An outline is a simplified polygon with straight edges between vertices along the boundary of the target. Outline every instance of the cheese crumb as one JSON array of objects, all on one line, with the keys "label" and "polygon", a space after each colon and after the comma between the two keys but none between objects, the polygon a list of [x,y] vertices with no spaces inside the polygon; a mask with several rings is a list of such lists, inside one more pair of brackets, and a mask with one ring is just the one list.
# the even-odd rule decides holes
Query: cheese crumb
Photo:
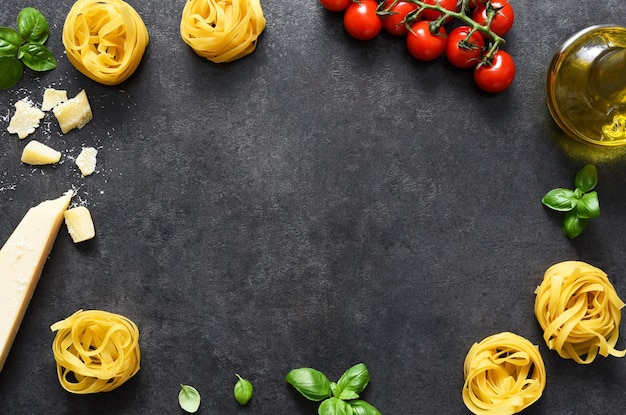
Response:
[{"label": "cheese crumb", "polygon": [[49,111],[55,107],[59,104],[68,101],[67,95],[67,91],[63,90],[58,90],[51,88],[47,88],[44,92],[42,105],[41,108],[42,111]]},{"label": "cheese crumb", "polygon": [[12,134],[17,134],[20,139],[23,139],[34,132],[36,128],[40,126],[40,120],[46,115],[40,110],[30,105],[26,99],[22,99],[14,104],[16,111],[10,121],[7,131]]},{"label": "cheese crumb", "polygon": [[87,176],[92,174],[95,170],[96,164],[97,150],[92,147],[84,147],[76,159],[75,163],[81,172],[82,176]]},{"label": "cheese crumb", "polygon": [[86,206],[79,206],[66,210],[64,213],[65,222],[69,233],[74,243],[78,243],[95,237],[95,229],[90,212]]},{"label": "cheese crumb", "polygon": [[35,140],[31,140],[24,148],[22,153],[21,160],[24,163],[32,165],[42,165],[58,163],[61,158],[61,153],[46,145]]},{"label": "cheese crumb", "polygon": [[92,112],[85,90],[81,90],[76,96],[64,102],[59,104],[52,110],[60,125],[62,131],[65,135],[70,131],[76,128],[80,129],[90,121],[93,117]]}]

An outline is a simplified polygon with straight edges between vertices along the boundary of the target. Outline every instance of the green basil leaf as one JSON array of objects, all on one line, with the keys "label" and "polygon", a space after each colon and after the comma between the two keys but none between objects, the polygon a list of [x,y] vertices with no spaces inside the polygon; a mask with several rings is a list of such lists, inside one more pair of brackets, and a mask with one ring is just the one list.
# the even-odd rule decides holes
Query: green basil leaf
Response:
[{"label": "green basil leaf", "polygon": [[563,221],[562,230],[564,235],[570,239],[573,239],[582,233],[587,226],[588,222],[588,219],[578,217],[578,216],[576,211],[571,211],[566,213]]},{"label": "green basil leaf", "polygon": [[57,67],[57,62],[52,53],[48,50],[46,46],[36,43],[29,43],[22,46],[19,52],[22,62],[29,68],[35,71],[45,71],[53,69]]},{"label": "green basil leaf", "polygon": [[341,377],[337,383],[339,394],[337,397],[344,400],[355,399],[359,397],[359,393],[363,391],[369,382],[370,376],[367,367],[362,363],[360,363],[348,369]]},{"label": "green basil leaf", "polygon": [[23,75],[24,69],[23,64],[15,57],[5,57],[0,59],[0,89],[8,89],[15,85],[19,82]]},{"label": "green basil leaf", "polygon": [[19,48],[21,44],[21,39],[19,34],[14,30],[10,28],[0,27],[0,58],[9,57],[9,58],[16,57],[18,53]]},{"label": "green basil leaf", "polygon": [[349,402],[353,410],[353,415],[382,415],[376,408],[367,402],[362,400],[354,400]]},{"label": "green basil leaf", "polygon": [[181,389],[179,393],[179,404],[182,409],[189,413],[194,413],[198,410],[200,405],[201,399],[199,392],[193,387],[188,385],[181,385]]},{"label": "green basil leaf", "polygon": [[37,43],[41,44],[45,43],[49,35],[49,25],[42,13],[37,9],[30,7],[26,7],[19,12],[17,19],[17,27],[20,35],[25,43]]},{"label": "green basil leaf", "polygon": [[593,191],[588,193],[585,193],[579,202],[576,210],[578,218],[596,218],[600,216],[600,210],[599,201],[597,196],[597,192]]},{"label": "green basil leaf", "polygon": [[596,168],[594,165],[588,164],[583,167],[576,175],[575,180],[575,186],[580,189],[584,194],[594,189],[598,182],[598,177]]},{"label": "green basil leaf", "polygon": [[304,396],[308,399],[314,401],[320,401],[330,397],[331,395],[330,382],[326,376],[321,372],[311,368],[301,368],[291,370],[286,376],[285,380],[300,392]]},{"label": "green basil leaf", "polygon": [[569,211],[576,207],[578,200],[575,196],[575,192],[569,189],[563,188],[557,188],[550,191],[543,197],[542,202],[544,205],[554,210],[561,211]]},{"label": "green basil leaf", "polygon": [[240,375],[236,374],[238,380],[234,387],[234,394],[235,398],[240,405],[245,405],[249,402],[252,397],[253,391],[253,387],[250,381],[241,377]]},{"label": "green basil leaf", "polygon": [[351,406],[346,402],[340,399],[332,397],[322,402],[318,409],[318,415],[354,415],[353,410]]}]

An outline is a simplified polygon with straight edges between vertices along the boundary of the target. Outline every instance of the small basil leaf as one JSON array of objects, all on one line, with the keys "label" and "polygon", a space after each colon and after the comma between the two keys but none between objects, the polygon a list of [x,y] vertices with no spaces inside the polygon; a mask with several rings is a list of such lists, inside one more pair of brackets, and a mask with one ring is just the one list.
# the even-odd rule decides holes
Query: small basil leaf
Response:
[{"label": "small basil leaf", "polygon": [[580,218],[596,218],[600,216],[600,212],[599,201],[597,196],[597,192],[593,191],[588,193],[585,193],[579,202],[576,209],[577,215]]},{"label": "small basil leaf", "polygon": [[318,415],[354,415],[353,410],[351,406],[346,402],[340,399],[332,397],[327,399],[321,403],[318,409]]},{"label": "small basil leaf", "polygon": [[338,387],[337,383],[333,382],[330,383],[330,387],[332,395],[333,396],[337,396],[340,392],[339,388]]},{"label": "small basil leaf", "polygon": [[15,57],[6,57],[4,58],[0,58],[0,89],[8,89],[17,84],[23,76],[24,68],[21,62]]},{"label": "small basil leaf", "polygon": [[249,402],[252,397],[253,391],[253,387],[250,381],[241,377],[240,375],[236,374],[238,380],[234,387],[234,394],[235,398],[240,405],[245,405]]},{"label": "small basil leaf", "polygon": [[53,69],[57,67],[57,61],[49,50],[43,45],[36,43],[29,43],[24,45],[20,48],[20,52],[22,61],[27,67],[35,71],[45,71]]},{"label": "small basil leaf", "polygon": [[339,392],[338,398],[344,400],[355,399],[359,397],[359,393],[363,391],[369,382],[370,376],[367,367],[362,363],[360,363],[348,369],[341,377],[337,383]]},{"label": "small basil leaf", "polygon": [[575,211],[570,211],[565,214],[562,227],[563,234],[570,239],[573,239],[582,233],[586,227],[588,223],[588,219],[578,217],[577,212]]},{"label": "small basil leaf", "polygon": [[0,27],[0,57],[16,57],[21,43],[20,35],[14,30],[10,28]]},{"label": "small basil leaf", "polygon": [[31,43],[37,43],[41,44],[45,43],[49,35],[49,25],[42,13],[37,9],[30,7],[26,7],[19,12],[17,19],[17,25],[18,31],[24,42]]},{"label": "small basil leaf", "polygon": [[554,210],[561,211],[569,211],[573,209],[577,205],[578,201],[575,196],[575,192],[569,189],[563,188],[557,188],[550,191],[543,197],[542,202],[546,206]]},{"label": "small basil leaf", "polygon": [[301,368],[291,370],[286,376],[285,380],[300,392],[304,396],[308,399],[314,401],[320,401],[330,397],[331,395],[330,382],[326,376],[321,372],[311,368]]},{"label": "small basil leaf", "polygon": [[382,415],[376,408],[367,402],[362,400],[354,400],[349,402],[353,410],[353,415]]},{"label": "small basil leaf", "polygon": [[584,194],[594,189],[598,182],[598,177],[596,168],[594,165],[588,164],[583,167],[576,175],[575,180],[575,186],[580,189]]},{"label": "small basil leaf", "polygon": [[188,385],[181,385],[181,389],[179,393],[179,404],[182,409],[189,413],[194,413],[198,410],[200,405],[201,399],[199,392],[193,387]]}]

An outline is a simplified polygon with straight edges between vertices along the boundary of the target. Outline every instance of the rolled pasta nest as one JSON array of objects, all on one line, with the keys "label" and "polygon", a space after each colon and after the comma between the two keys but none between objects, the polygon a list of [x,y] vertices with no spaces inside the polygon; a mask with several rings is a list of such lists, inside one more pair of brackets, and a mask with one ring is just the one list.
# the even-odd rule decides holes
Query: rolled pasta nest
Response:
[{"label": "rolled pasta nest", "polygon": [[120,315],[99,310],[80,310],[69,317],[52,325],[51,330],[57,332],[52,347],[54,356],[57,366],[57,374],[62,387],[67,391],[78,394],[87,394],[110,391],[122,385],[138,372],[140,368],[139,332],[137,326],[129,319]]},{"label": "rolled pasta nest", "polygon": [[464,403],[470,411],[478,415],[507,415],[517,413],[529,406],[540,398],[545,388],[546,382],[546,370],[541,356],[538,347],[519,335],[508,332],[503,332],[488,337],[471,347],[466,357],[464,365],[464,373],[465,381],[462,394]]},{"label": "rolled pasta nest", "polygon": [[241,58],[253,52],[256,48],[258,39],[265,27],[266,23],[261,6],[260,0],[188,0],[183,10],[180,26],[181,37],[197,54],[215,63],[230,62]]},{"label": "rolled pasta nest", "polygon": [[626,350],[615,350],[619,335],[619,326],[621,319],[621,310],[625,304],[618,296],[606,273],[590,264],[578,261],[566,261],[551,266],[546,272],[542,282],[535,291],[536,296],[534,310],[536,317],[544,332],[544,340],[549,348],[556,351],[561,357],[573,360],[581,364],[591,363],[598,354],[605,357],[609,355],[620,357],[626,356]]},{"label": "rolled pasta nest", "polygon": [[81,73],[95,81],[105,85],[115,85],[121,83],[134,73],[142,59],[149,42],[149,37],[147,29],[139,14],[129,5],[121,0],[78,0],[73,5],[65,20],[62,37],[64,46],[69,60]]}]

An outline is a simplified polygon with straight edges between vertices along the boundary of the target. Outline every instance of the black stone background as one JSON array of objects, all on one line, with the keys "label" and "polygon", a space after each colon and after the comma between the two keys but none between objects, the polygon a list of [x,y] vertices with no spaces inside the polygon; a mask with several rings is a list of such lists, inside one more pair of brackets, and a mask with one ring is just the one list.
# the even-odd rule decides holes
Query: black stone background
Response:
[{"label": "black stone background", "polygon": [[[202,395],[200,414],[316,414],[318,405],[303,398],[283,379],[292,367],[314,367],[335,380],[350,366],[364,361],[372,377],[363,397],[385,414],[469,414],[461,399],[463,359],[472,344],[500,331],[513,331],[539,345],[547,368],[548,383],[544,395],[525,414],[619,414],[626,408],[626,360],[608,357],[583,367],[548,350],[533,313],[534,291],[548,266],[564,260],[583,260],[606,270],[620,295],[626,299],[624,240],[626,210],[624,149],[601,150],[570,142],[554,124],[545,106],[545,72],[554,53],[569,36],[593,23],[625,24],[626,3],[621,0],[514,1],[516,22],[505,47],[517,61],[518,75],[507,92],[491,96],[475,88],[470,72],[453,68],[443,58],[427,64],[413,60],[402,41],[385,34],[370,42],[353,41],[344,31],[340,15],[324,11],[316,1],[262,1],[268,25],[254,54],[233,63],[216,65],[197,57],[181,40],[178,28],[184,1],[144,0],[131,2],[147,24],[152,41],[136,74],[114,88],[100,85],[78,73],[63,54],[61,28],[73,1],[9,0],[0,8],[0,26],[13,26],[19,9],[30,5],[43,11],[51,24],[49,47],[59,60],[59,68],[44,74],[28,72],[17,87],[0,92],[0,240],[5,241],[28,208],[76,186],[75,202],[90,208],[98,231],[95,240],[74,246],[63,225],[0,378],[0,414],[179,414],[177,398],[180,383],[195,385]],[[88,396],[67,394],[57,382],[49,326],[80,309],[101,309],[126,315],[139,325],[143,367],[132,380],[113,392]],[[84,88],[90,99],[95,119],[82,129],[63,136],[50,113],[38,131],[23,141],[5,131],[15,101],[26,96],[40,104],[44,88],[53,86],[74,95]],[[597,165],[602,213],[577,240],[569,241],[560,232],[561,215],[543,208],[539,199],[552,187],[571,187],[576,171],[589,161]],[[31,138],[40,140],[64,152],[64,163],[36,169],[19,163],[20,150]],[[83,179],[72,162],[83,144],[99,147],[97,173]],[[252,381],[256,391],[249,405],[241,408],[231,394],[237,372]]]}]

